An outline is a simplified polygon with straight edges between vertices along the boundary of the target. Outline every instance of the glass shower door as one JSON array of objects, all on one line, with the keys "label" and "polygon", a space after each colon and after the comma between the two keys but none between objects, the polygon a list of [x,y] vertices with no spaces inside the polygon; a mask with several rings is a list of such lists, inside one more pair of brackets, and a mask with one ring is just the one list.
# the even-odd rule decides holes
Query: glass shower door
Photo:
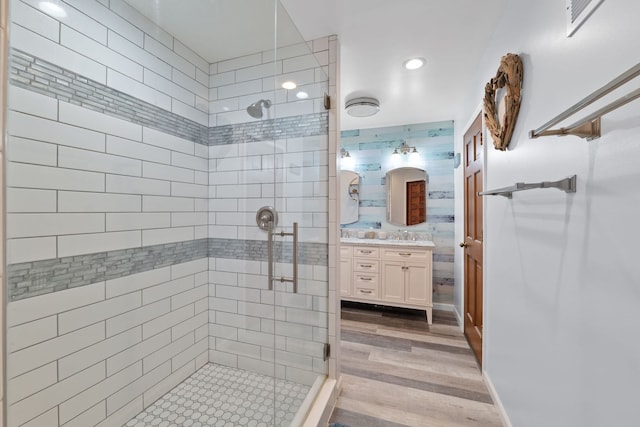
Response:
[{"label": "glass shower door", "polygon": [[313,42],[305,41],[282,6],[278,2],[277,13],[274,92],[276,100],[274,126],[274,205],[278,211],[278,222],[273,234],[272,286],[274,293],[274,358],[276,383],[274,413],[277,426],[296,426],[301,424],[328,372],[328,309],[329,303],[328,280],[328,186],[329,165],[328,158],[328,115],[324,105],[324,96],[328,91],[328,44],[325,39]]}]

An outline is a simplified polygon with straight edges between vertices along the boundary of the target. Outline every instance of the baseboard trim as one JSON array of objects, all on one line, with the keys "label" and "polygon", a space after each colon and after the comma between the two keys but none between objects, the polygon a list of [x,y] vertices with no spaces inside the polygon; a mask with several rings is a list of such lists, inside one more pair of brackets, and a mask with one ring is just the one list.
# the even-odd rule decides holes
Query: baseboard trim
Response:
[{"label": "baseboard trim", "polygon": [[438,310],[447,311],[451,312],[455,311],[455,308],[453,304],[441,303],[433,303],[433,309]]},{"label": "baseboard trim", "polygon": [[453,306],[453,310],[458,321],[459,326],[460,330],[464,332],[464,324],[462,315],[459,313],[455,305]]},{"label": "baseboard trim", "polygon": [[513,427],[499,396],[487,372],[483,370],[483,379],[493,400],[495,405],[498,410],[500,417],[505,427]]}]

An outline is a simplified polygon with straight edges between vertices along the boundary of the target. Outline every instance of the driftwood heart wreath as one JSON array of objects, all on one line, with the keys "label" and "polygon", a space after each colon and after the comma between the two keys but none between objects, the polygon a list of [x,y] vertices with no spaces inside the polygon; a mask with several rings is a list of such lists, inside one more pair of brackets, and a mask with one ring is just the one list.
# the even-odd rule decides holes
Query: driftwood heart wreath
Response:
[{"label": "driftwood heart wreath", "polygon": [[[485,122],[493,138],[495,148],[502,151],[505,151],[511,139],[520,108],[521,96],[521,89],[523,74],[523,69],[522,62],[519,55],[509,53],[501,58],[500,65],[496,74],[485,86],[484,107]],[[496,91],[506,86],[506,94],[504,98],[505,106],[505,115],[501,118],[498,117],[496,102]]]}]

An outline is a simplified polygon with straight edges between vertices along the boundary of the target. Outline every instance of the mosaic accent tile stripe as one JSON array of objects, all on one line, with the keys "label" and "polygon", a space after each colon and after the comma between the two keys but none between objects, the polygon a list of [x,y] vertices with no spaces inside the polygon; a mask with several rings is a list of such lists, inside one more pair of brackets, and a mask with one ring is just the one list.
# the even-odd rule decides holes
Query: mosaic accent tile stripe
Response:
[{"label": "mosaic accent tile stripe", "polygon": [[9,301],[14,301],[108,280],[126,276],[137,273],[207,257],[208,246],[206,239],[163,244],[97,253],[7,265],[7,278]]},{"label": "mosaic accent tile stripe", "polygon": [[297,116],[229,125],[224,125],[210,128],[209,139],[209,145],[219,145],[244,143],[267,140],[298,137],[322,135],[328,134],[328,112],[323,112]]},{"label": "mosaic accent tile stripe", "polygon": [[[267,241],[209,238],[209,257],[252,260],[257,261],[267,261]],[[328,266],[328,244],[301,242],[299,245],[298,255],[300,264],[324,266]],[[293,261],[292,252],[292,243],[288,242],[274,242],[274,252],[278,262],[290,263]]]},{"label": "mosaic accent tile stripe", "polygon": [[16,49],[12,49],[10,55],[10,78],[13,85],[102,113],[155,129],[163,132],[201,144],[207,145],[209,128],[196,122],[158,107],[127,94],[82,76],[51,63]]},{"label": "mosaic accent tile stripe", "polygon": [[[35,261],[8,265],[7,270],[9,300],[14,301],[121,277],[141,272],[208,257],[267,261],[267,245],[264,241],[209,238],[175,243],[171,243],[67,257]],[[324,266],[328,265],[328,245],[323,243],[299,243],[299,263],[303,264]],[[277,258],[278,262],[292,263],[292,243],[275,242],[274,249],[276,254],[282,254]]]},{"label": "mosaic accent tile stripe", "polygon": [[10,55],[10,80],[13,85],[115,117],[157,130],[204,145],[223,145],[265,140],[321,135],[328,134],[328,113],[326,112],[222,126],[208,127],[156,106],[144,101],[19,50],[12,49]]}]

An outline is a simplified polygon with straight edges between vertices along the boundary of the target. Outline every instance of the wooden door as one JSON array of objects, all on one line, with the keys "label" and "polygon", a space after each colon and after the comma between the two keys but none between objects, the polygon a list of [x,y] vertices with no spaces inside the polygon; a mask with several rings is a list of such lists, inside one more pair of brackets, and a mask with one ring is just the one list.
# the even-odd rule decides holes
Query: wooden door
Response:
[{"label": "wooden door", "polygon": [[464,242],[460,244],[464,249],[464,269],[465,273],[464,288],[464,332],[480,364],[482,364],[483,303],[483,202],[482,197],[476,194],[482,190],[483,182],[482,176],[483,152],[483,140],[481,115],[479,114],[464,136],[464,227],[465,237]]},{"label": "wooden door", "polygon": [[422,223],[426,221],[426,181],[423,180],[419,181],[411,181],[406,183],[407,206],[406,208],[407,212],[406,225],[414,225]]}]

